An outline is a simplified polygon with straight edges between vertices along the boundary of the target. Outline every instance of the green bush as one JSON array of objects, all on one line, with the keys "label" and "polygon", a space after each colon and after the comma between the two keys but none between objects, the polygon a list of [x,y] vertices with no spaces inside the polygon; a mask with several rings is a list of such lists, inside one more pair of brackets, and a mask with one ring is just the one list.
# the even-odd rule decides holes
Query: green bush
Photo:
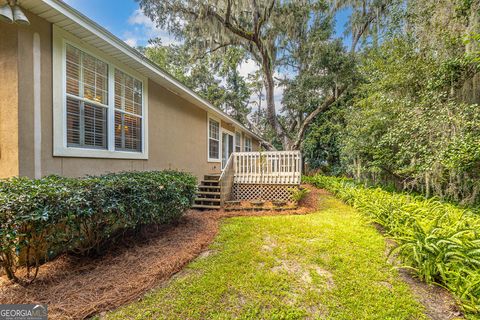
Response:
[{"label": "green bush", "polygon": [[371,218],[375,222],[385,227],[387,234],[393,238],[398,244],[394,252],[399,252],[400,256],[407,267],[413,268],[420,278],[430,283],[437,283],[449,289],[458,299],[462,304],[467,312],[478,314],[480,310],[480,216],[472,211],[439,201],[439,200],[388,192],[378,188],[366,188],[355,183],[351,180],[317,175],[313,177],[308,177],[304,179],[318,187],[326,189]]},{"label": "green bush", "polygon": [[9,278],[15,281],[19,280],[15,274],[16,267],[21,263],[36,267],[35,275],[41,262],[46,261],[61,253],[70,252],[81,254],[88,254],[98,251],[111,240],[126,231],[138,230],[142,225],[170,223],[177,220],[192,203],[196,188],[196,178],[190,174],[173,171],[153,171],[149,172],[129,172],[82,178],[69,178],[54,176],[49,176],[41,179],[15,178],[0,180],[0,263]]},{"label": "green bush", "polygon": [[302,187],[298,187],[300,188],[293,188],[291,189],[292,193],[291,198],[294,202],[298,203],[299,202],[308,195],[309,192],[310,194],[310,190]]}]

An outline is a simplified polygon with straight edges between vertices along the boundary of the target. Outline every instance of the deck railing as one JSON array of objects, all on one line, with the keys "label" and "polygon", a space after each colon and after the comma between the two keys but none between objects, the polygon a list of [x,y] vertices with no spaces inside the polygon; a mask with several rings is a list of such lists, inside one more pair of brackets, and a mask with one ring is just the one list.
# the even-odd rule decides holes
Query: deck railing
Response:
[{"label": "deck railing", "polygon": [[219,179],[220,191],[220,198],[221,206],[223,206],[226,201],[230,200],[232,192],[234,181],[234,155],[232,154],[229,158],[227,162],[225,167],[222,172]]},{"label": "deck railing", "polygon": [[237,152],[232,154],[234,158],[234,182],[240,184],[285,184],[287,185],[300,184],[301,180],[301,155],[300,151],[268,151],[264,152]]}]

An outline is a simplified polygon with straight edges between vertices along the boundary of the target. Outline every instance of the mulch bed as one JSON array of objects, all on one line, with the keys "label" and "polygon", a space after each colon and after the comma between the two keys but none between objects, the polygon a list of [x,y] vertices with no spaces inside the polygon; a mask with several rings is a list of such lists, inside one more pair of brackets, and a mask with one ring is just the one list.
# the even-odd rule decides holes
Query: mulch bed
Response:
[{"label": "mulch bed", "polygon": [[36,282],[26,287],[8,281],[5,276],[0,278],[0,304],[27,303],[39,303],[48,304],[49,319],[84,319],[105,311],[113,309],[139,298],[149,290],[157,286],[179,271],[208,247],[217,234],[220,220],[227,217],[305,214],[315,211],[321,194],[325,194],[324,191],[308,186],[312,190],[301,202],[298,209],[291,211],[236,211],[226,212],[222,210],[216,211],[202,211],[189,210],[177,224],[165,227],[151,227],[142,231],[141,235],[127,236],[121,242],[112,246],[100,257],[78,257],[70,255],[63,255],[41,266]]}]

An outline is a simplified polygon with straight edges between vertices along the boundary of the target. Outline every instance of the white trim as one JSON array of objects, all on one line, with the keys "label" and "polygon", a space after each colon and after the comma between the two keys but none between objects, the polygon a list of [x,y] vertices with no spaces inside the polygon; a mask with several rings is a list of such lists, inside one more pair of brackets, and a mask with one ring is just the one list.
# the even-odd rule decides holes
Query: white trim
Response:
[{"label": "white trim", "polygon": [[101,26],[70,6],[62,1],[58,0],[43,0],[40,4],[36,1],[33,2],[35,8],[25,4],[26,8],[32,11],[45,9],[47,5],[49,10],[53,9],[75,23],[81,28],[87,30],[109,44],[153,73],[168,85],[168,89],[173,91],[185,98],[193,100],[198,106],[210,113],[214,114],[221,119],[233,124],[242,130],[241,131],[250,135],[259,141],[263,139],[249,130],[240,123],[212,105],[189,88],[167,74],[154,63],[142,55],[136,50],[132,48],[123,41]]},{"label": "white trim", "polygon": [[[220,129],[220,155],[221,167],[222,171],[224,169],[223,164],[223,151],[224,153],[223,146],[223,133],[225,133],[233,137],[233,148],[232,153],[236,152],[235,151],[235,136],[234,132],[231,131],[222,127]],[[228,162],[228,158],[227,157],[226,162]],[[228,145],[228,142],[227,143]]]},{"label": "white trim", "polygon": [[[221,164],[221,132],[222,128],[221,124],[221,120],[207,113],[207,162],[219,163],[220,162]],[[219,147],[218,158],[211,158],[210,155],[210,120],[212,120],[218,123],[219,127],[219,132],[218,130],[219,137],[218,141],[219,143]]]},{"label": "white trim", "polygon": [[42,121],[41,117],[42,113],[41,106],[41,45],[39,33],[35,32],[33,36],[33,86],[34,108],[34,173],[34,177],[37,179],[42,177],[41,153],[42,149]]},{"label": "white trim", "polygon": [[[74,36],[54,25],[53,30],[53,97],[54,150],[53,156],[76,157],[102,158],[137,159],[148,159],[148,79],[143,76],[139,73],[108,57],[103,53],[83,42]],[[65,72],[66,68],[66,45],[69,44],[94,57],[108,64],[109,75],[108,82],[108,106],[107,110],[108,150],[102,149],[94,149],[71,147],[67,147],[66,134],[66,76]],[[115,112],[114,101],[114,72],[115,68],[138,79],[142,84],[143,91],[142,96],[142,152],[126,151],[116,151],[114,141],[114,116]]]},{"label": "white trim", "polygon": [[233,136],[234,137],[235,137],[234,132],[231,131],[225,128],[221,127],[221,131],[224,132],[225,132]]},{"label": "white trim", "polygon": [[[242,150],[242,135],[243,135],[242,131],[236,130],[235,129],[234,142],[234,152],[241,152]],[[238,145],[240,147],[240,151],[237,151],[236,149]],[[237,134],[239,134],[239,141],[237,141]],[[239,142],[238,144],[237,146],[237,142]]]},{"label": "white trim", "polygon": [[[244,152],[252,152],[253,150],[253,141],[252,137],[248,136],[249,135],[244,135]],[[250,143],[250,150],[246,150],[247,145],[247,141],[251,142]]]}]

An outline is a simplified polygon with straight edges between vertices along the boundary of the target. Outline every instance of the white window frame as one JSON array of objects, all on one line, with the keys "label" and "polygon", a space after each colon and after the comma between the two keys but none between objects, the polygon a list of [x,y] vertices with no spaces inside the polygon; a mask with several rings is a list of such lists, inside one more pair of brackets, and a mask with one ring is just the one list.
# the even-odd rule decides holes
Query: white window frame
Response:
[{"label": "white window frame", "polygon": [[[235,140],[234,149],[235,149],[234,152],[241,152],[242,150],[242,132],[237,130],[235,131],[234,140]],[[238,146],[240,151],[237,151],[237,146]],[[237,142],[237,134],[239,135],[238,140]]]},{"label": "white window frame", "polygon": [[[247,152],[252,152],[253,150],[253,140],[250,136],[246,136],[245,134],[244,139],[244,151]],[[247,140],[250,141],[250,150],[247,150]]]},{"label": "white window frame", "polygon": [[[221,120],[211,115],[208,115],[207,120],[207,161],[210,162],[221,163],[222,159],[221,154],[222,156],[222,147],[221,143],[222,133]],[[219,137],[218,136],[219,147],[218,158],[211,158],[210,155],[210,120],[212,120],[218,123],[219,127],[219,133],[218,131]]]},{"label": "white window frame", "polygon": [[[84,43],[76,37],[54,25],[53,30],[53,122],[54,147],[53,155],[65,157],[106,158],[129,159],[148,159],[148,79],[137,72],[125,66],[96,49]],[[108,98],[107,121],[107,149],[97,149],[81,147],[67,147],[66,107],[66,45],[69,44],[90,55],[103,61],[108,64]],[[115,68],[127,74],[136,78],[142,82],[142,152],[118,150],[115,150],[115,89],[114,74]]]},{"label": "white window frame", "polygon": [[[223,152],[225,151],[223,148],[223,135],[224,133],[233,137],[233,149],[232,153],[235,152],[235,132],[233,132],[229,130],[222,127],[220,122],[220,155],[221,167],[222,171],[224,169],[223,164]],[[228,158],[227,157],[226,162],[228,162]],[[228,145],[228,140],[227,143]]]}]

